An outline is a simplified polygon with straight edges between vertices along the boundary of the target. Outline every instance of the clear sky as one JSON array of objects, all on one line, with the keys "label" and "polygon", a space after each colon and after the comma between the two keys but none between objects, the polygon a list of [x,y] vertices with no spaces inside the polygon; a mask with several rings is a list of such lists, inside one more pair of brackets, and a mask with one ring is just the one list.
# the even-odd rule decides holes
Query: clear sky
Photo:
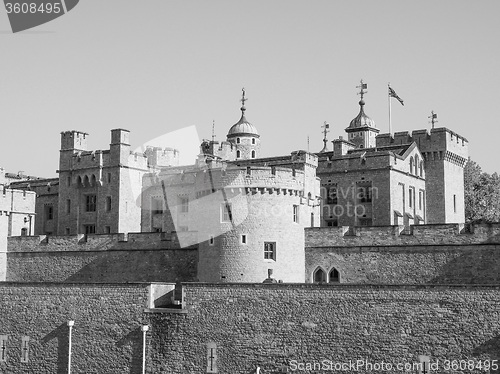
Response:
[{"label": "clear sky", "polygon": [[[322,149],[321,127],[324,121],[330,122],[329,140],[341,135],[359,110],[356,86],[362,77],[368,85],[365,110],[383,133],[388,131],[388,81],[405,103],[404,107],[392,100],[393,131],[430,128],[428,117],[432,109],[438,113],[438,127],[447,127],[469,139],[470,156],[490,173],[498,170],[498,119],[494,118],[500,87],[499,61],[500,55],[500,1],[411,1],[257,0],[250,1],[83,0],[67,15],[29,31],[12,35],[5,10],[0,10],[0,111],[1,131],[0,166],[11,172],[22,170],[29,174],[50,177],[56,176],[61,131],[75,129],[89,133],[90,149],[108,149],[112,127],[130,129],[132,146],[137,146],[176,130],[195,126],[200,138],[209,138],[214,120],[218,140],[223,140],[230,126],[239,121],[241,88],[245,86],[247,94],[247,119],[255,125],[261,135],[263,156],[285,155],[296,149],[306,149],[309,135],[311,152]],[[186,136],[179,141],[193,144],[193,140]]]}]

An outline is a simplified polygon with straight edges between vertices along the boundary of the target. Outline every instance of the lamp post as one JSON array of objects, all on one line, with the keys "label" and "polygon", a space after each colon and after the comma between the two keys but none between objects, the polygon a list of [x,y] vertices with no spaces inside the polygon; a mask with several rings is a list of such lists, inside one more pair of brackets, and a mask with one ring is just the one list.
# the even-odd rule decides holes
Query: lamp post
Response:
[{"label": "lamp post", "polygon": [[143,333],[143,346],[142,365],[142,374],[145,374],[146,364],[146,339],[147,331],[149,330],[149,326],[147,325],[143,325],[141,326],[141,330]]},{"label": "lamp post", "polygon": [[67,323],[67,325],[69,328],[69,332],[68,337],[69,335],[68,346],[68,374],[71,374],[71,363],[72,345],[72,327],[74,326],[74,322],[73,320],[69,320]]}]

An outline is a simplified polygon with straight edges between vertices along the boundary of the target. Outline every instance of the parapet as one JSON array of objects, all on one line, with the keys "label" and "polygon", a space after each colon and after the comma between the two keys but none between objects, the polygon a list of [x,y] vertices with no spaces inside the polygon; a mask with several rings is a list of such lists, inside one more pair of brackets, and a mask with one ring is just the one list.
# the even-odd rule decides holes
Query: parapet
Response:
[{"label": "parapet", "polygon": [[8,238],[7,252],[69,252],[82,251],[135,250],[139,251],[144,250],[157,250],[196,249],[198,241],[198,233],[194,231],[187,232],[161,233],[129,233],[107,234],[97,234],[87,235],[83,234],[67,236],[49,236],[45,235],[31,236],[15,236]]},{"label": "parapet", "polygon": [[78,150],[83,151],[87,150],[87,138],[88,134],[87,133],[75,130],[71,130],[69,131],[61,132],[61,151],[66,150]]},{"label": "parapet", "polygon": [[345,226],[337,227],[306,228],[305,236],[306,240],[305,246],[310,248],[321,247],[363,247],[393,246],[402,247],[403,251],[405,246],[424,246],[451,245],[455,246],[479,244],[500,244],[500,222],[490,224],[435,224],[404,226],[388,226],[354,227]]},{"label": "parapet", "polygon": [[144,153],[148,160],[148,165],[151,167],[160,167],[179,166],[179,150],[171,148],[166,148],[147,146],[147,147]]},{"label": "parapet", "polygon": [[392,145],[405,144],[415,142],[422,153],[431,152],[447,151],[466,159],[468,158],[468,142],[466,138],[446,128],[442,127],[440,128],[434,128],[429,131],[425,129],[420,130],[416,130],[411,133],[407,131],[399,132],[394,133],[394,136],[388,133],[376,135],[376,147],[380,147]]}]

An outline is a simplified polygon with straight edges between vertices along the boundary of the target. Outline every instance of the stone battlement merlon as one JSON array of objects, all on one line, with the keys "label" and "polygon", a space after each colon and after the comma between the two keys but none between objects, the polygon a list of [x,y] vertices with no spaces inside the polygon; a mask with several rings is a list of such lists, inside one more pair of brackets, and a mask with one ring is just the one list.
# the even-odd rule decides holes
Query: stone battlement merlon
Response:
[{"label": "stone battlement merlon", "polygon": [[[194,231],[186,232],[134,233],[98,234],[83,234],[63,236],[42,235],[30,236],[12,236],[8,238],[7,252],[64,252],[87,251],[126,250],[179,250],[196,249],[198,241],[198,233]],[[184,243],[182,247],[180,243]]]},{"label": "stone battlement merlon", "polygon": [[319,247],[358,247],[362,246],[375,247],[381,246],[444,245],[500,244],[500,222],[492,224],[434,224],[403,226],[379,226],[363,227],[359,226],[353,227],[346,226],[332,227],[306,228],[306,247],[312,248]]}]

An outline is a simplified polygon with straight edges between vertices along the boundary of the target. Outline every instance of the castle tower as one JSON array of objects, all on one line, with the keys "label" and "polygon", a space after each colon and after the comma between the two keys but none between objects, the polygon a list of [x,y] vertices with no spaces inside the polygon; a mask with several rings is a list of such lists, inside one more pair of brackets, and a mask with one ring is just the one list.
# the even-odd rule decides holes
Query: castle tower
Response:
[{"label": "castle tower", "polygon": [[71,163],[72,158],[73,154],[80,152],[87,151],[87,138],[88,134],[86,133],[74,130],[62,132],[61,133],[60,163],[59,169],[65,170]]},{"label": "castle tower", "polygon": [[367,85],[361,80],[360,90],[359,94],[361,98],[359,102],[360,108],[360,112],[350,123],[349,127],[345,129],[345,130],[348,135],[348,139],[351,143],[355,144],[357,148],[370,148],[375,147],[375,139],[380,130],[376,128],[373,120],[365,114],[364,109],[365,102],[363,97],[366,92]]},{"label": "castle tower", "polygon": [[464,167],[468,159],[468,140],[446,128],[432,128],[429,134],[426,130],[412,131],[412,138],[416,143],[424,158],[426,178],[427,204],[427,211],[428,223],[465,223],[464,184]]},{"label": "castle tower", "polygon": [[236,148],[236,159],[253,159],[259,157],[260,149],[260,137],[255,126],[248,122],[245,116],[245,101],[248,100],[245,96],[245,90],[243,87],[242,92],[242,100],[241,98],[242,105],[241,110],[242,114],[239,121],[231,127],[227,135],[227,141],[233,144]]}]

